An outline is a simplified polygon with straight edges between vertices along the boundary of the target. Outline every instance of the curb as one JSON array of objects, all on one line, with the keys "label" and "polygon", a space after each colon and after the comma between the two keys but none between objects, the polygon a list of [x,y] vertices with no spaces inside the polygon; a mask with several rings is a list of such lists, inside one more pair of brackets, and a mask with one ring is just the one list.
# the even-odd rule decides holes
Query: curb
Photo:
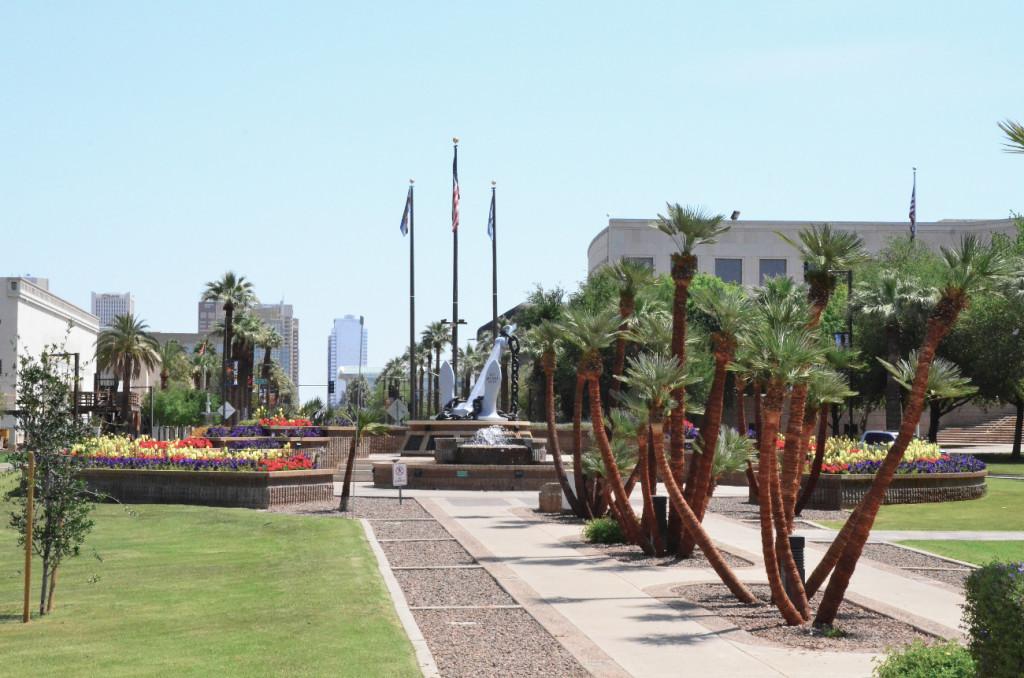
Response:
[{"label": "curb", "polygon": [[403,627],[412,644],[421,670],[424,678],[440,678],[440,674],[432,654],[407,603],[405,596],[392,572],[385,555],[377,540],[373,528],[367,519],[360,519],[370,546],[377,560],[378,567],[393,601],[394,606]]}]

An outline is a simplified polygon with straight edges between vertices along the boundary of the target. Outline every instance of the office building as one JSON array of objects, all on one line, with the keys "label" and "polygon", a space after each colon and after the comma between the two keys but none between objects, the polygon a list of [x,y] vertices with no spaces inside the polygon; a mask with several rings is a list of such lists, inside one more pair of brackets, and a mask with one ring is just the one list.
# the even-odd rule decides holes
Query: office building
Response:
[{"label": "office building", "polygon": [[[293,306],[282,302],[277,304],[260,304],[246,312],[258,317],[267,324],[275,328],[284,340],[284,346],[271,350],[271,357],[280,363],[284,371],[295,384],[299,385],[299,319],[294,317]],[[201,301],[198,304],[198,333],[205,335],[211,333],[216,322],[223,321],[225,316],[222,303]],[[258,357],[262,360],[262,352]],[[223,343],[222,337],[219,344]]]},{"label": "office building", "polygon": [[112,293],[99,293],[91,292],[91,313],[100,318],[100,328],[109,326],[115,316],[134,315],[134,297],[130,292],[122,294]]},{"label": "office building", "polygon": [[345,371],[350,374],[355,374],[360,366],[367,366],[368,333],[365,327],[361,325],[359,317],[352,315],[346,315],[342,318],[335,318],[331,332],[328,338],[327,377],[328,383],[335,381],[335,393],[328,393],[328,400],[333,405],[339,404],[343,399],[343,384],[339,382],[338,372],[340,368],[353,368]]}]

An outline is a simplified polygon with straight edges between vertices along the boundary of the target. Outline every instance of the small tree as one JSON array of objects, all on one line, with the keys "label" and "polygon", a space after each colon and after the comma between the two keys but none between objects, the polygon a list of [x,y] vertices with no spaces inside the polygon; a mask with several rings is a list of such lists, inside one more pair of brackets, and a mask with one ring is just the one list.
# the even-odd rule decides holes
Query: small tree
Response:
[{"label": "small tree", "polygon": [[[40,595],[40,616],[51,611],[58,567],[65,558],[78,555],[80,546],[94,523],[89,517],[95,500],[88,492],[81,472],[85,465],[84,458],[68,454],[69,448],[87,434],[87,426],[72,415],[72,388],[61,376],[59,367],[69,356],[56,346],[47,346],[38,361],[29,356],[20,355],[17,372],[17,418],[26,442],[12,458],[27,469],[29,455],[34,455],[36,468],[34,479],[35,508],[32,520],[32,549],[42,560],[42,581]],[[26,504],[28,481],[27,474],[8,496],[19,508],[12,512],[10,524],[20,533],[19,542],[24,546],[28,520]]]},{"label": "small tree", "polygon": [[346,411],[340,411],[343,416],[353,422],[355,430],[350,441],[350,447],[347,459],[341,498],[338,510],[343,512],[348,510],[348,503],[356,453],[359,444],[365,435],[384,435],[390,430],[387,426],[379,422],[380,412],[368,410],[354,410],[350,409]]}]

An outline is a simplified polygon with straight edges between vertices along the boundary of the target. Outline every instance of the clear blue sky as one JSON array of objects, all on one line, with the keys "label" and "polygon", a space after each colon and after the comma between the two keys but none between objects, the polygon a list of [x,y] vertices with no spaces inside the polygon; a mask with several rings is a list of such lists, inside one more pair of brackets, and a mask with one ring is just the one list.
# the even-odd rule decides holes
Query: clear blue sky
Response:
[{"label": "clear blue sky", "polygon": [[[535,284],[573,288],[586,274],[586,248],[610,217],[652,218],[668,201],[699,205],[726,214],[739,208],[744,219],[905,220],[914,165],[918,166],[918,219],[1001,218],[1024,207],[1024,157],[1002,153],[997,120],[1024,119],[1024,50],[1020,45],[1022,2],[694,3],[524,2],[506,3],[180,2],[0,3],[0,274],[49,277],[52,291],[87,309],[90,291],[134,293],[137,313],[156,331],[196,331],[196,304],[205,284],[232,269],[253,281],[261,301],[292,303],[301,324],[301,383],[324,384],[330,319],[349,313],[366,316],[371,365],[400,353],[408,338],[408,243],[397,230],[409,179],[416,178],[417,329],[451,314],[451,137],[461,137],[460,315],[469,322],[460,339],[490,318],[490,244],[485,232],[491,179],[498,181],[500,308],[517,304]],[[326,390],[307,388],[303,400]]]}]

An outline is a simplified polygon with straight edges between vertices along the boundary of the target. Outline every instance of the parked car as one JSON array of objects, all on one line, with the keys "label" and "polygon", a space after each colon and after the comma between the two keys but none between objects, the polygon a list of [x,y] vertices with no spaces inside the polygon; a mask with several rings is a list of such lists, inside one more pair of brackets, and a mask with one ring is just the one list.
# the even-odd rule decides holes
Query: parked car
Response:
[{"label": "parked car", "polygon": [[862,435],[861,442],[871,445],[878,444],[885,444],[890,445],[895,442],[898,432],[879,430],[868,430]]}]

